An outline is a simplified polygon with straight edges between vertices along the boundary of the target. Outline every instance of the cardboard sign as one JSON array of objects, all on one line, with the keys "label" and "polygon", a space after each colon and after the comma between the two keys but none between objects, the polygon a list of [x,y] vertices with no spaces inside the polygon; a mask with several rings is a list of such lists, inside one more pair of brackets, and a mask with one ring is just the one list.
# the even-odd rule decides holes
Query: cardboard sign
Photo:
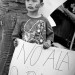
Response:
[{"label": "cardboard sign", "polygon": [[38,11],[41,13],[46,17],[50,16],[51,13],[57,8],[61,5],[66,1],[68,0],[43,0],[44,4],[42,8],[41,6],[41,9]]},{"label": "cardboard sign", "polygon": [[42,46],[42,45],[33,44],[25,42],[19,39],[19,44],[16,48],[14,52],[10,66],[9,73],[9,75],[75,75],[75,52],[64,49],[57,48],[53,47],[51,47],[48,49],[44,50]]}]

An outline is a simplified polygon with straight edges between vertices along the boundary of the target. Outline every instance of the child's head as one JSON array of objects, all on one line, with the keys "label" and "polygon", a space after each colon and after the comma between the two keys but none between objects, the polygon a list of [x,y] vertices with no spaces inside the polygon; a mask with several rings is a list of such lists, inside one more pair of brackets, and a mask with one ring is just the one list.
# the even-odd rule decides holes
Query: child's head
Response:
[{"label": "child's head", "polygon": [[33,11],[38,11],[41,6],[43,6],[43,0],[25,0],[26,9],[29,11],[35,12]]}]

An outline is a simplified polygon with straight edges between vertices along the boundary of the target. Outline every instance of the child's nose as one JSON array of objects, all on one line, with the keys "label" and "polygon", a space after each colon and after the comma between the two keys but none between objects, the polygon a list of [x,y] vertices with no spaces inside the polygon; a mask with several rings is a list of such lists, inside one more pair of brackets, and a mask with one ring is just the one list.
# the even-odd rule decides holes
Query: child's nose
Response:
[{"label": "child's nose", "polygon": [[32,5],[32,1],[29,1],[29,5]]}]

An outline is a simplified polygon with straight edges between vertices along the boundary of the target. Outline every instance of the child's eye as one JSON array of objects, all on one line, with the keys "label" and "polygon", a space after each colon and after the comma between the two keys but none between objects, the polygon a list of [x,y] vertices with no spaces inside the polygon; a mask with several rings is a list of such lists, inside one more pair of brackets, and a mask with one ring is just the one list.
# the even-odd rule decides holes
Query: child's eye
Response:
[{"label": "child's eye", "polygon": [[[37,0],[32,0],[33,2],[37,2]],[[27,0],[25,1],[29,1],[31,0]]]},{"label": "child's eye", "polygon": [[30,0],[25,0],[28,1]]},{"label": "child's eye", "polygon": [[33,2],[37,2],[37,0],[33,0]]}]

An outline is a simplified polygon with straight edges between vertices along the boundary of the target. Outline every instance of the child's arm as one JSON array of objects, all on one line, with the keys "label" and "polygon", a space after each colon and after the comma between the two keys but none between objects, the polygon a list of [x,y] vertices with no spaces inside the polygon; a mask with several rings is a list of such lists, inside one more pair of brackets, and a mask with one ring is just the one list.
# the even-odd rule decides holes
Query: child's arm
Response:
[{"label": "child's arm", "polygon": [[47,41],[43,43],[43,47],[44,49],[48,49],[51,45],[51,41],[49,40],[47,40]]},{"label": "child's arm", "polygon": [[54,35],[53,30],[49,22],[47,20],[46,27],[46,42],[44,42],[43,47],[44,49],[48,49],[51,45],[54,39]]},{"label": "child's arm", "polygon": [[52,28],[49,22],[47,22],[46,27],[47,32],[46,33],[47,40],[50,40],[51,42],[51,44],[54,40],[54,33]]}]

